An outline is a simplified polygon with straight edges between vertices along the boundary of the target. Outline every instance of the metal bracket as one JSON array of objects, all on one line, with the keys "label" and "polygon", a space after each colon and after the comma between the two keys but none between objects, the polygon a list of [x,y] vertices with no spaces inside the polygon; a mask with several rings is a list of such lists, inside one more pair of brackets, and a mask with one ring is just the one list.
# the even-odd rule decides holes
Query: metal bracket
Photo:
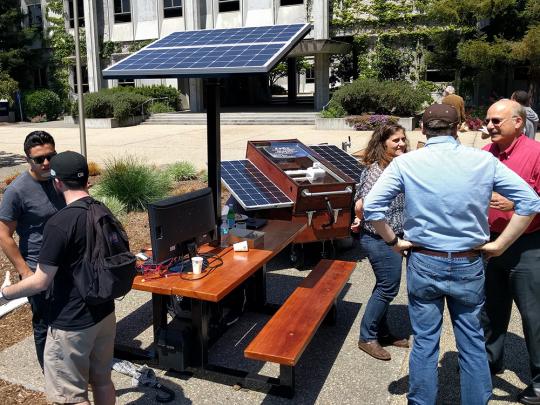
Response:
[{"label": "metal bracket", "polygon": [[339,208],[337,209],[333,209],[334,219],[334,223],[337,223],[339,214],[339,212],[343,209]]},{"label": "metal bracket", "polygon": [[316,213],[316,211],[306,211],[306,212],[308,219],[307,226],[311,226],[314,213]]}]

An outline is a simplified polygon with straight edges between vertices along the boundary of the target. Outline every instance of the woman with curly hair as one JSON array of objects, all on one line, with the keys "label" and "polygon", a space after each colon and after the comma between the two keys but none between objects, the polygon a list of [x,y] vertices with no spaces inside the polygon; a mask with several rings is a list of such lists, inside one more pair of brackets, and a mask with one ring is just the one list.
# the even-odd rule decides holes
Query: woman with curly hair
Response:
[{"label": "woman with curly hair", "polygon": [[[360,241],[374,271],[376,283],[371,296],[366,306],[360,329],[359,348],[373,357],[380,360],[391,360],[391,354],[381,346],[392,345],[405,348],[410,347],[407,339],[393,336],[388,329],[386,315],[390,304],[399,291],[402,266],[402,256],[394,251],[376,232],[371,224],[362,220],[363,216],[363,200],[385,169],[393,159],[407,151],[407,140],[404,128],[396,124],[379,126],[374,132],[367,147],[364,159],[365,169],[358,184],[355,199],[355,220],[351,227],[354,232],[361,232]],[[399,194],[394,200],[386,214],[386,218],[396,235],[403,235],[403,220],[404,198],[403,194]]]}]

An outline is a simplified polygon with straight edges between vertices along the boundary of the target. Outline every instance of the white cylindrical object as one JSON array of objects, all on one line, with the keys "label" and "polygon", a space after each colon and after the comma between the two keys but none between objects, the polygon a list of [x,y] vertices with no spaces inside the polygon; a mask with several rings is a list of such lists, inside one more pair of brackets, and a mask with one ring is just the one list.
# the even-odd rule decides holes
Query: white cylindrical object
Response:
[{"label": "white cylindrical object", "polygon": [[22,297],[20,298],[8,301],[7,303],[1,306],[0,307],[0,317],[1,317],[15,309],[28,302],[27,298],[26,297]]},{"label": "white cylindrical object", "polygon": [[196,256],[191,258],[192,264],[192,270],[193,274],[201,274],[202,270],[203,262],[203,258],[201,257]]}]

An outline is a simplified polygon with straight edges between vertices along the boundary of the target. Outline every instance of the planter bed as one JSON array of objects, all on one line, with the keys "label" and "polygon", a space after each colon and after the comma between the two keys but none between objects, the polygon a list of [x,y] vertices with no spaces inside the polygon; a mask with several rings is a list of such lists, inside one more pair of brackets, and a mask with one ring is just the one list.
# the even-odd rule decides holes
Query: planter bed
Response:
[{"label": "planter bed", "polygon": [[[85,128],[97,128],[99,129],[110,128],[124,127],[138,125],[144,120],[144,116],[133,116],[135,117],[130,117],[125,120],[119,121],[114,118],[85,118]],[[68,116],[63,118],[65,123],[76,124],[78,123],[78,119]]]}]

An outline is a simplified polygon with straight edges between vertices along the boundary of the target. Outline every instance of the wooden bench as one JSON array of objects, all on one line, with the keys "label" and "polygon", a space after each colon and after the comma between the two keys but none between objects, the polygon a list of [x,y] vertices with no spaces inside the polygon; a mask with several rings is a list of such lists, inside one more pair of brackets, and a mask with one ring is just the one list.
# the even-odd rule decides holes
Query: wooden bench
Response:
[{"label": "wooden bench", "polygon": [[276,394],[290,397],[294,396],[294,368],[305,349],[313,337],[319,326],[328,315],[334,315],[338,296],[342,290],[356,266],[356,263],[336,260],[321,260],[311,272],[301,283],[259,333],[250,343],[244,352],[245,357],[252,359],[280,364],[280,375],[278,381]]}]

